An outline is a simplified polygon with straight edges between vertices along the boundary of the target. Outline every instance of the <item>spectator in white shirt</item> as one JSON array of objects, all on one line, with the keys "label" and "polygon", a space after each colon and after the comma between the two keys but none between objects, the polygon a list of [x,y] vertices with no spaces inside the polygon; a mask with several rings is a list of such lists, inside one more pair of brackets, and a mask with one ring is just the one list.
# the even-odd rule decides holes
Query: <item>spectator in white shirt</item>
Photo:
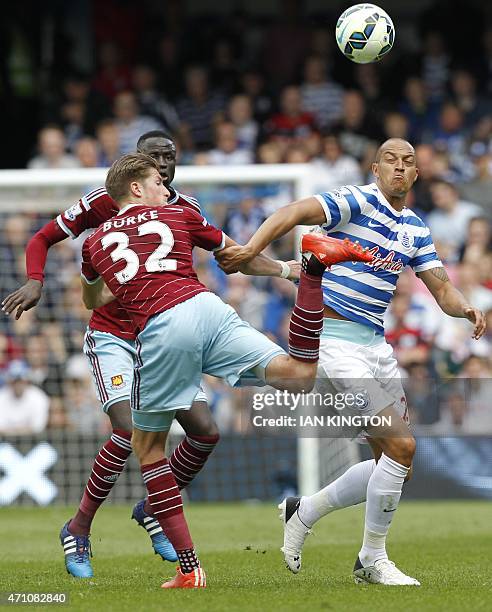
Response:
[{"label": "spectator in white shirt", "polygon": [[24,362],[16,360],[10,363],[7,369],[6,378],[7,384],[0,389],[0,434],[25,435],[43,432],[47,426],[49,414],[49,399],[46,393],[36,386],[29,382],[29,370]]},{"label": "spectator in white shirt", "polygon": [[314,190],[323,192],[328,191],[341,185],[354,184],[358,184],[363,181],[362,173],[358,162],[352,157],[343,153],[339,139],[334,135],[326,135],[323,140],[322,157],[317,159],[312,162],[312,166],[316,171],[316,184]]},{"label": "spectator in white shirt", "polygon": [[66,141],[65,136],[62,130],[55,126],[48,126],[41,129],[38,135],[38,145],[39,155],[31,159],[27,166],[30,169],[68,168],[74,168],[79,166],[77,159],[73,156],[66,153]]},{"label": "spectator in white shirt", "polygon": [[431,196],[435,209],[429,215],[427,221],[434,240],[443,243],[451,248],[451,258],[456,260],[460,249],[464,245],[466,238],[470,220],[475,217],[481,216],[482,212],[478,205],[470,202],[459,199],[459,195],[456,187],[452,184],[442,180],[436,180],[431,186]]},{"label": "spectator in white shirt", "polygon": [[253,159],[252,152],[245,149],[240,149],[237,134],[236,128],[233,123],[225,121],[218,124],[215,129],[215,148],[207,153],[207,159],[209,164],[218,165],[223,165],[246,164],[252,163]]},{"label": "spectator in white shirt", "polygon": [[150,131],[163,129],[161,123],[152,117],[144,115],[140,115],[140,110],[134,93],[130,91],[123,91],[115,97],[113,108],[119,132],[120,144],[120,149],[122,154],[133,152],[135,150],[137,141],[141,134]]}]

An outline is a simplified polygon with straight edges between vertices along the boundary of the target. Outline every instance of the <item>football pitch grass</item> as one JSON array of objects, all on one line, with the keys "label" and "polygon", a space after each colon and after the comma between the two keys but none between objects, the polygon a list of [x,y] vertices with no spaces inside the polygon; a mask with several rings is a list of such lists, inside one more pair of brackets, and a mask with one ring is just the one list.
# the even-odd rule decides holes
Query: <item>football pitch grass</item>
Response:
[{"label": "football pitch grass", "polygon": [[[174,611],[302,611],[315,610],[379,612],[396,611],[492,610],[492,584],[490,567],[492,559],[492,503],[472,501],[447,502],[402,502],[390,531],[388,550],[391,557],[403,570],[421,581],[422,587],[356,586],[350,574],[360,545],[363,522],[363,507],[350,508],[330,515],[318,523],[306,543],[301,574],[293,575],[285,569],[281,552],[282,529],[275,504],[187,504],[186,510],[192,533],[207,575],[208,587],[204,590],[167,591],[160,589],[162,579],[174,575],[174,564],[162,562],[152,551],[147,534],[130,519],[131,507],[107,506],[100,511],[94,523],[92,535],[94,578],[87,581],[73,579],[65,571],[58,532],[72,511],[62,507],[40,508],[0,508],[0,592],[68,592],[69,603],[58,608],[85,611],[151,612],[159,610]],[[45,609],[54,607],[29,605],[29,609]]]}]

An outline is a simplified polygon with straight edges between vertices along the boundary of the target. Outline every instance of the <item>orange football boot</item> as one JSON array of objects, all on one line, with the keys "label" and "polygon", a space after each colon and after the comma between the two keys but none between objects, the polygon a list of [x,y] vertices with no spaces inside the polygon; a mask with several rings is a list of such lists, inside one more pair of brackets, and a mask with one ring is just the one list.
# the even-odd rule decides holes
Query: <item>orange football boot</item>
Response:
[{"label": "orange football boot", "polygon": [[354,243],[346,238],[342,240],[316,233],[309,233],[302,236],[301,245],[301,253],[310,253],[321,263],[327,267],[344,261],[361,262],[370,263],[373,259],[373,255],[368,252],[367,248],[363,249],[359,243]]},{"label": "orange football boot", "polygon": [[196,568],[191,572],[184,574],[179,566],[177,569],[177,574],[170,580],[162,584],[161,588],[206,588],[206,575],[204,571],[201,567]]}]

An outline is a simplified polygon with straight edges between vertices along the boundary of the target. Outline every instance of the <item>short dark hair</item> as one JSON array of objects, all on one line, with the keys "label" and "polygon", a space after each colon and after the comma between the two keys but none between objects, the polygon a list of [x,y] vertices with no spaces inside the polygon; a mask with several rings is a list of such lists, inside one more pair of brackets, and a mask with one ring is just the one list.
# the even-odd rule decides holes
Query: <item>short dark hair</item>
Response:
[{"label": "short dark hair", "polygon": [[145,133],[140,136],[137,142],[137,149],[138,151],[142,143],[151,138],[164,138],[171,141],[174,144],[173,138],[167,133],[162,130],[152,130]]},{"label": "short dark hair", "polygon": [[156,161],[149,156],[141,153],[131,153],[123,156],[114,162],[108,172],[105,184],[108,193],[112,199],[118,202],[128,194],[129,190],[129,186],[131,182],[145,179],[153,168],[159,172],[159,167]]}]

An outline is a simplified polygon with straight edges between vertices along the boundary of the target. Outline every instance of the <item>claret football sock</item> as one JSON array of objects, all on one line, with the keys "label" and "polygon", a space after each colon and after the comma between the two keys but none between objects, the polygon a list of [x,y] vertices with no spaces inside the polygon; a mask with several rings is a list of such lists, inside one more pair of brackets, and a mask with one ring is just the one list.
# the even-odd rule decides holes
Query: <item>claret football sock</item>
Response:
[{"label": "claret football sock", "polygon": [[318,361],[320,337],[323,327],[323,296],[321,286],[321,276],[313,276],[301,271],[297,298],[291,316],[289,328],[289,354],[296,359],[307,362],[313,362]]},{"label": "claret football sock", "polygon": [[168,463],[165,458],[154,463],[140,466],[148,494],[148,498],[153,516],[157,519],[162,529],[173,546],[180,561],[181,572],[187,573],[199,566],[191,537],[183,511],[183,505],[181,495]]},{"label": "claret football sock", "polygon": [[179,488],[182,489],[189,485],[203,467],[219,440],[219,435],[204,436],[200,435],[188,434],[180,443],[169,458],[169,465],[173,473]]},{"label": "claret football sock", "polygon": [[99,507],[106,499],[124,468],[127,460],[132,451],[131,444],[131,432],[115,429],[109,439],[100,450],[94,461],[91,474],[85,488],[79,508],[75,516],[71,521],[68,527],[72,535],[89,535],[92,521]]}]

